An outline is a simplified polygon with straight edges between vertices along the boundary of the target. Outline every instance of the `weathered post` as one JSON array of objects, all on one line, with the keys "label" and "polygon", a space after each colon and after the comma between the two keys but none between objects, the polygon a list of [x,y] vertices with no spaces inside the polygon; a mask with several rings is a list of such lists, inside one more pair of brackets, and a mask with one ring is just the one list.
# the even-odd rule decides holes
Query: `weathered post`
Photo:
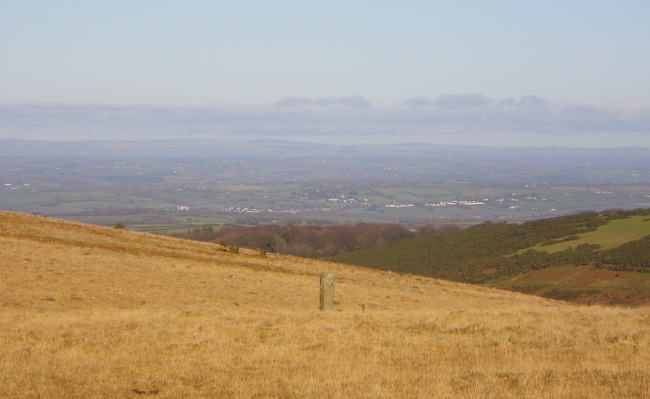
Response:
[{"label": "weathered post", "polygon": [[334,275],[331,273],[325,272],[320,274],[320,310],[327,310],[331,308],[333,303],[334,291]]}]

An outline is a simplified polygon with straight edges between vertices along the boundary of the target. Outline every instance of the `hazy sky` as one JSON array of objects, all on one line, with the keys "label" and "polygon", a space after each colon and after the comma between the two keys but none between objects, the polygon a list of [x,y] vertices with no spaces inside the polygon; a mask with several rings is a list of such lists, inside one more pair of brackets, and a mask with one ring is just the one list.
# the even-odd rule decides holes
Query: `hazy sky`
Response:
[{"label": "hazy sky", "polygon": [[[322,1],[114,0],[70,1],[0,0],[0,104],[42,103],[201,106],[293,106],[313,108],[335,104],[349,108],[359,106],[338,100],[355,98],[373,109],[430,106],[445,108],[444,98],[481,96],[499,104],[518,102],[530,94],[544,100],[550,108],[584,106],[591,114],[615,109],[621,120],[634,119],[634,125],[615,129],[617,133],[650,138],[650,120],[647,114],[650,98],[650,1],[614,0],[394,1]],[[418,135],[451,134],[436,127],[418,130]],[[496,134],[510,134],[499,124]],[[7,130],[0,128],[0,137],[9,137]],[[621,143],[610,135],[607,141]],[[596,136],[604,140],[607,131]]]}]

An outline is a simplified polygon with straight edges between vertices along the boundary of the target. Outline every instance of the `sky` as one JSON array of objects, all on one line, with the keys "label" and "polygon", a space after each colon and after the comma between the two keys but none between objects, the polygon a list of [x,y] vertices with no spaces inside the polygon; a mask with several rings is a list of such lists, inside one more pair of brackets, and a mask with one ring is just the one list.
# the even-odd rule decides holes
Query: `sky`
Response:
[{"label": "sky", "polygon": [[[74,1],[0,0],[0,138],[68,139],[101,138],[156,138],[156,131],[165,137],[268,137],[322,142],[421,141],[450,144],[470,142],[485,145],[650,146],[650,23],[650,3],[646,0],[414,1],[324,1],[112,0]],[[94,117],[102,108],[105,116],[119,108],[119,127]]]}]

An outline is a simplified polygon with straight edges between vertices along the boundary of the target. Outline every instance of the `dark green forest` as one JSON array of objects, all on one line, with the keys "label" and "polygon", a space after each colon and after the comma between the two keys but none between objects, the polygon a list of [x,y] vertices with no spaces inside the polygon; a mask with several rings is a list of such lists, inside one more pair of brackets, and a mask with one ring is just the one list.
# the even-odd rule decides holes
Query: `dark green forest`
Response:
[{"label": "dark green forest", "polygon": [[539,243],[546,244],[573,240],[576,235],[594,230],[612,220],[637,215],[650,215],[650,209],[629,211],[584,212],[576,215],[532,221],[520,224],[496,223],[485,223],[449,234],[411,239],[331,257],[328,260],[399,272],[423,275],[470,283],[489,283],[533,270],[555,266],[592,264],[598,268],[625,271],[650,271],[650,235],[612,249],[602,250],[595,244],[584,244],[554,253],[531,249],[519,254],[515,253]]}]

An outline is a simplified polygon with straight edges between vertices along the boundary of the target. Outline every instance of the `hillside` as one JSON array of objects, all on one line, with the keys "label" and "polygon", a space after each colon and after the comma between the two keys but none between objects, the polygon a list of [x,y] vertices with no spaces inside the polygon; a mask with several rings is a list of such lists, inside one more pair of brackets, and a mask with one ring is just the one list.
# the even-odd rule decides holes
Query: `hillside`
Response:
[{"label": "hillside", "polygon": [[[650,210],[633,210],[635,211],[587,212],[575,215],[528,222],[522,224],[488,223],[443,235],[407,240],[328,258],[334,261],[477,284],[485,284],[567,300],[575,300],[586,303],[625,303],[629,304],[650,303],[650,262]],[[587,266],[591,267],[579,269],[588,274],[587,279],[597,281],[599,276],[609,281],[603,285],[581,284],[571,285],[560,272],[555,280],[548,272],[542,280],[538,269]],[[523,283],[530,279],[529,273],[536,275],[535,284]],[[604,273],[611,270],[617,273]]]},{"label": "hillside", "polygon": [[217,242],[222,241],[234,245],[250,248],[255,248],[270,252],[306,257],[318,257],[331,256],[338,253],[344,253],[414,237],[436,235],[458,230],[457,226],[447,226],[437,227],[430,225],[422,226],[414,231],[393,223],[387,224],[355,223],[357,224],[342,224],[321,226],[317,225],[302,225],[290,224],[284,225],[224,226],[215,230],[211,225],[182,232],[167,233],[174,237],[210,242]]},{"label": "hillside", "polygon": [[[221,251],[218,245],[100,227],[0,211],[0,397],[86,398],[187,397],[218,398],[431,398],[495,398],[518,397],[555,398],[643,398],[650,389],[650,307],[632,309],[577,306],[523,294],[427,278],[278,255],[260,256],[257,252],[243,250],[238,254]],[[336,274],[335,310],[324,312],[318,310],[318,274],[327,270]]]}]

